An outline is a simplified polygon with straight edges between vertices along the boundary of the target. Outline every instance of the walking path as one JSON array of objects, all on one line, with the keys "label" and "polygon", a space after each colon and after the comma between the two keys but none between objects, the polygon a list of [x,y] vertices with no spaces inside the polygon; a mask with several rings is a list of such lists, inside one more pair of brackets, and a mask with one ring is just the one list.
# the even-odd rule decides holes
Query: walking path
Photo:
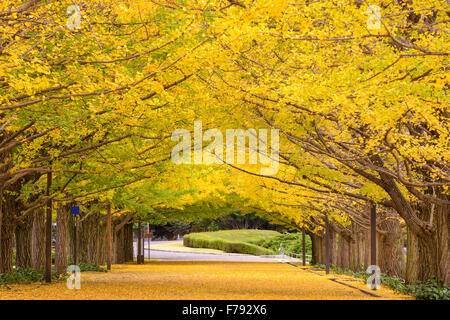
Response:
[{"label": "walking path", "polygon": [[359,279],[355,279],[347,276],[331,275],[326,276],[324,272],[309,268],[295,267],[285,263],[230,262],[206,261],[152,261],[142,265],[130,264],[126,265],[114,265],[111,271],[107,273],[83,272],[81,276],[81,290],[67,290],[65,281],[49,284],[11,285],[9,290],[0,286],[0,299],[112,299],[116,300],[133,299],[143,299],[162,300],[169,299],[182,300],[197,299],[226,300],[293,299],[404,299],[409,297],[394,294],[391,290],[384,288],[376,291],[376,297],[369,294],[366,285]]},{"label": "walking path", "polygon": [[66,280],[50,284],[39,283],[23,285],[11,285],[9,289],[0,286],[0,299],[108,299],[119,300],[128,299],[177,300],[202,299],[221,300],[312,299],[412,299],[408,296],[395,294],[391,289],[383,288],[374,292],[368,289],[362,280],[347,276],[331,274],[327,276],[323,270],[307,267],[297,266],[291,261],[284,260],[282,256],[263,257],[241,254],[224,253],[217,250],[184,248],[176,241],[154,242],[150,253],[151,261],[147,260],[144,265],[131,264],[113,265],[112,270],[106,273],[90,272],[81,272],[81,290],[71,290],[66,287]]},{"label": "walking path", "polygon": [[[178,244],[182,244],[182,241],[152,241],[150,247],[150,258],[153,259],[165,260],[184,261],[225,261],[270,262],[276,262],[283,257],[277,256],[270,257],[250,255],[246,254],[226,253],[222,251],[218,250],[195,248],[188,248],[176,245]],[[146,248],[145,254],[145,258],[149,257],[149,253]],[[135,257],[137,252],[137,245],[135,241]]]}]

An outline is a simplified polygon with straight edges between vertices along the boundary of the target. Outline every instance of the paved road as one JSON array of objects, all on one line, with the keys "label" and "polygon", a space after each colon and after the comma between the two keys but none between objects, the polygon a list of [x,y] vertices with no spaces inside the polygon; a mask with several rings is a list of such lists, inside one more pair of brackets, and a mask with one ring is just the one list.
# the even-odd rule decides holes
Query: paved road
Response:
[{"label": "paved road", "polygon": [[[260,262],[278,262],[277,256],[272,258],[256,256],[244,254],[210,253],[200,253],[184,252],[168,251],[152,249],[150,253],[150,258],[165,260],[184,261],[237,261]],[[172,243],[181,242],[179,241],[153,241],[153,244]],[[135,257],[137,252],[137,244],[135,241],[134,246],[134,251]],[[148,251],[146,250],[145,254],[145,258],[148,258]]]}]

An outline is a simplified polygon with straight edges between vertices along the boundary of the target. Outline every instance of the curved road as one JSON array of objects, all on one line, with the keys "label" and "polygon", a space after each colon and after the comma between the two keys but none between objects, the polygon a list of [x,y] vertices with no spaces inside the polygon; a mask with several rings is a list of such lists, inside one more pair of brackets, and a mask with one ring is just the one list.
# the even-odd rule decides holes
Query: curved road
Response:
[{"label": "curved road", "polygon": [[[163,250],[155,249],[150,250],[150,258],[155,259],[167,260],[184,261],[237,261],[246,262],[244,261],[253,262],[279,262],[278,258],[279,259],[283,257],[279,256],[274,256],[270,257],[258,256],[243,254],[214,253],[202,253],[184,252]],[[176,243],[182,241],[153,241],[154,244],[171,243]],[[136,257],[137,249],[137,245],[135,241],[134,246],[134,252]],[[146,248],[145,253],[145,258],[148,258],[148,251]]]}]

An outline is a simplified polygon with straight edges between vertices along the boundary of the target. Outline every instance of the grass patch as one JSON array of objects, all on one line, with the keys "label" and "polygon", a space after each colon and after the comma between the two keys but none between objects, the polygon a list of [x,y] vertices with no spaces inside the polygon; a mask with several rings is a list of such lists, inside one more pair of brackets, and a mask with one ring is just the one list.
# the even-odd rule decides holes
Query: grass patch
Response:
[{"label": "grass patch", "polygon": [[205,248],[221,250],[230,253],[237,253],[257,255],[269,255],[276,254],[276,251],[257,245],[264,241],[279,234],[278,232],[270,230],[244,229],[239,229],[235,230],[224,230],[212,232],[192,233],[184,236],[183,241],[184,246],[196,248]]}]

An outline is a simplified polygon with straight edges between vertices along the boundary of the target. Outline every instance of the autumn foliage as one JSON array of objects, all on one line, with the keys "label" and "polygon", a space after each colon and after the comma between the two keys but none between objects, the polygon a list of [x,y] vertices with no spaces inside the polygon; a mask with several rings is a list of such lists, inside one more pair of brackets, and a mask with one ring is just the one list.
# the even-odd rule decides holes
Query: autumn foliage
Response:
[{"label": "autumn foliage", "polygon": [[[105,207],[109,203],[113,206],[116,262],[130,259],[130,221],[191,221],[197,217],[219,215],[222,207],[257,212],[269,219],[310,233],[315,262],[324,262],[324,219],[331,224],[331,260],[336,266],[358,270],[369,265],[369,209],[377,207],[378,262],[384,272],[406,278],[409,283],[433,278],[448,285],[450,278],[449,110],[447,92],[449,84],[448,56],[449,52],[448,5],[445,1],[374,1],[382,13],[376,29],[366,1],[341,1],[231,0],[195,1],[162,0],[157,2],[105,0],[79,2],[80,28],[67,28],[68,8],[74,1],[1,1],[0,7],[0,273],[12,270],[12,239],[16,237],[20,265],[42,267],[42,219],[45,206],[52,207],[64,226],[69,226],[68,210],[75,202],[82,207],[86,246],[84,259],[104,261]],[[205,127],[223,130],[234,128],[278,129],[280,133],[279,172],[272,176],[260,174],[260,165],[237,165],[226,163],[210,165],[176,165],[170,161],[172,132],[179,128],[193,129],[193,122],[201,119]],[[403,246],[406,234],[408,256],[405,263]],[[90,234],[96,234],[97,245],[89,245]],[[60,256],[63,269],[68,257]]]}]

